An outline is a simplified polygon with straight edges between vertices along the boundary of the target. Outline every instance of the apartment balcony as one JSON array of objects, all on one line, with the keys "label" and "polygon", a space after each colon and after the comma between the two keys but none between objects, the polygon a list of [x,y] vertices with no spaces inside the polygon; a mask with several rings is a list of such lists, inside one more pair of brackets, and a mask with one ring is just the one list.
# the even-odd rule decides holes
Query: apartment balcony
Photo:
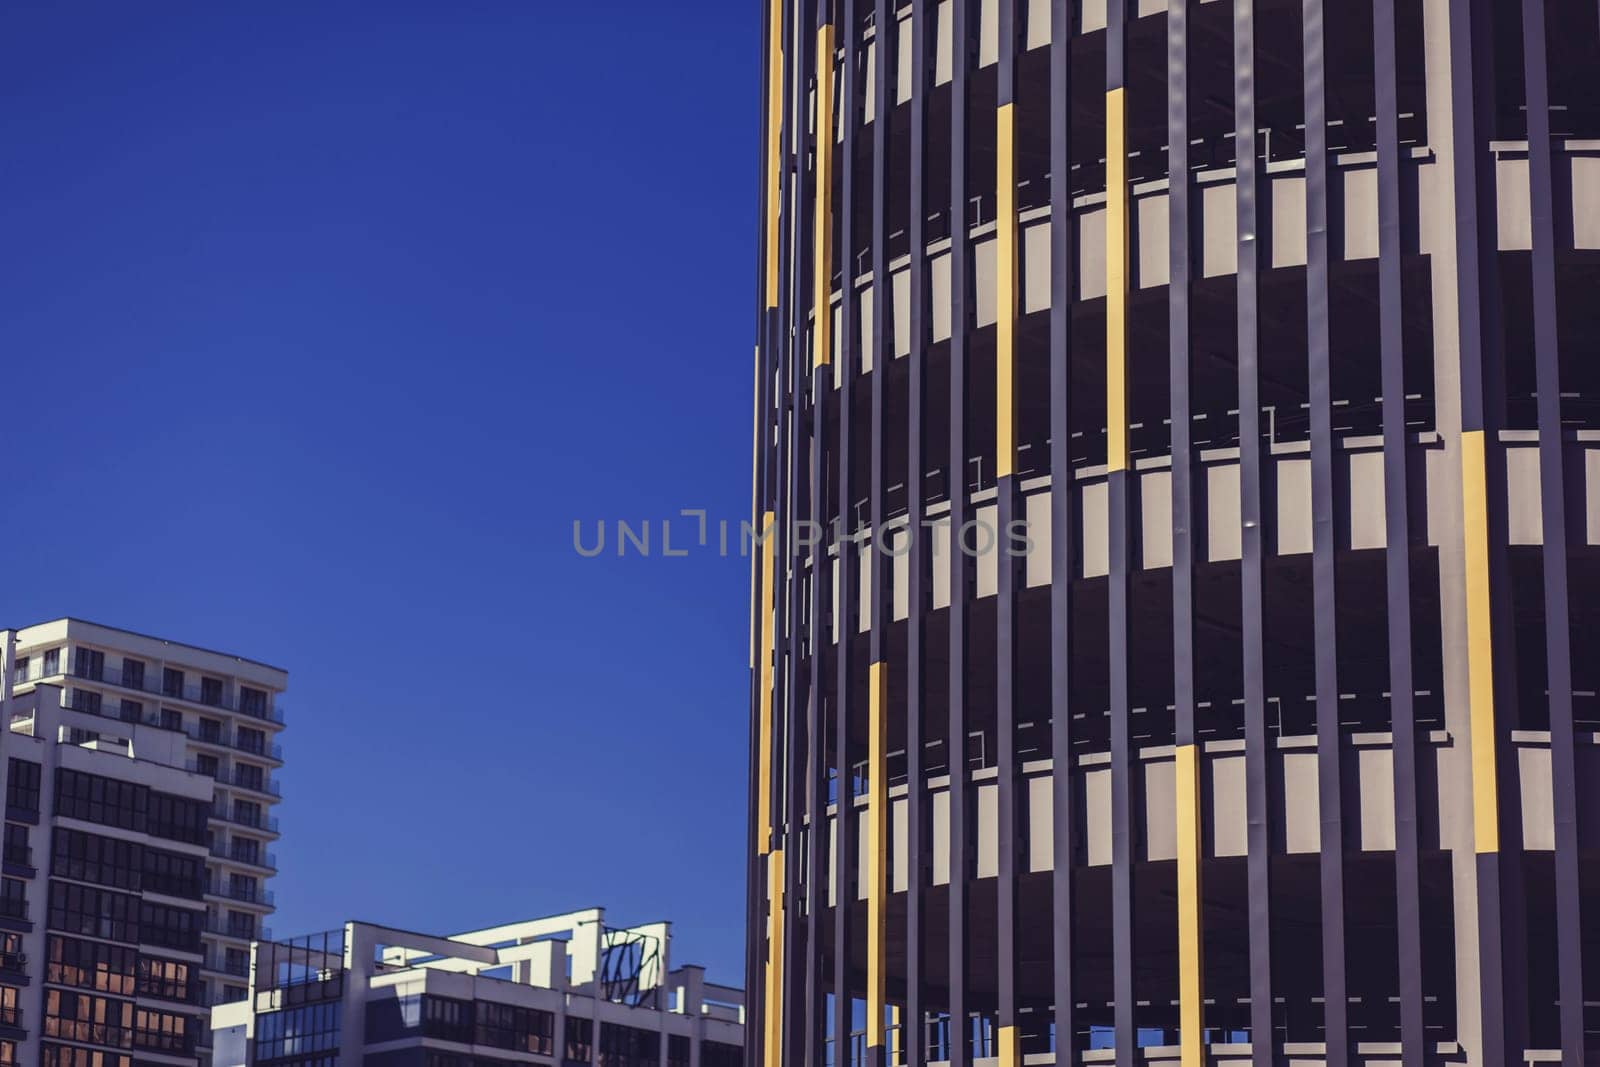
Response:
[{"label": "apartment balcony", "polygon": [[158,709],[147,709],[138,717],[123,715],[120,708],[104,699],[96,700],[92,698],[100,695],[77,691],[62,705],[70,710],[118,722],[183,733],[193,742],[227,749],[279,764],[283,763],[283,749],[281,744],[242,739],[237,733],[222,729],[208,729],[202,724],[186,718],[180,725],[169,725],[163,722]]},{"label": "apartment balcony", "polygon": [[276,855],[270,851],[257,849],[253,855],[244,850],[213,843],[209,850],[211,856],[224,861],[268,871],[275,874],[278,870]]},{"label": "apartment balcony", "polygon": [[208,896],[220,898],[230,901],[270,907],[275,907],[275,895],[273,891],[257,885],[236,885],[231,882],[213,881],[207,885],[205,891]]},{"label": "apartment balcony", "polygon": [[218,974],[240,978],[249,978],[249,958],[247,954],[243,959],[229,960],[225,952],[217,951],[206,954],[203,965],[204,969]]},{"label": "apartment balcony", "polygon": [[228,781],[234,788],[250,791],[278,799],[282,796],[280,783],[276,780],[271,780],[264,778],[254,778],[241,772],[236,768],[234,773]]},{"label": "apartment balcony", "polygon": [[0,981],[13,985],[25,985],[29,983],[28,964],[28,956],[24,953],[10,953],[0,952]]},{"label": "apartment balcony", "polygon": [[81,664],[57,664],[54,670],[46,671],[43,661],[29,664],[28,671],[14,671],[13,684],[25,684],[58,677],[79,679],[162,700],[183,702],[202,709],[217,709],[244,715],[261,721],[278,725],[284,725],[284,706],[275,700],[259,705],[242,701],[237,692],[207,693],[201,685],[165,686],[148,671],[144,678],[123,669],[103,668],[97,671]]},{"label": "apartment balcony", "polygon": [[224,918],[207,915],[202,931],[207,936],[228,938],[245,941],[259,940],[264,941],[272,940],[272,931],[252,916],[249,923],[233,923]]},{"label": "apartment balcony", "polygon": [[201,723],[185,723],[182,731],[196,742],[228,749],[281,764],[283,760],[282,744],[257,742],[243,739],[237,734],[224,729],[208,729]]},{"label": "apartment balcony", "polygon": [[212,818],[226,821],[234,825],[275,836],[279,834],[279,820],[274,816],[248,813],[236,810],[212,811]]}]

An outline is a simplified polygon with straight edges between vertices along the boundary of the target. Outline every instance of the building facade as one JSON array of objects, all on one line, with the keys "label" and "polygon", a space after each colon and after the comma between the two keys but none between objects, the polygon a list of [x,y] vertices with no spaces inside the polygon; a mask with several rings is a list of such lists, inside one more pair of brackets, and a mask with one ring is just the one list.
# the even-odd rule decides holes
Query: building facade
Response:
[{"label": "building facade", "polygon": [[766,27],[755,397],[751,663],[750,1057],[766,1067],[1075,1062],[1504,1064],[1600,1057],[1600,434],[1600,10],[1590,0],[769,0]]},{"label": "building facade", "polygon": [[[284,720],[278,697],[288,682],[284,670],[234,656],[70,618],[6,632],[5,698],[25,699],[47,686],[82,733],[104,739],[157,738],[174,746],[171,764],[204,777],[209,815],[201,843],[207,850],[201,890],[206,909],[201,926],[201,961],[195,1003],[209,1005],[245,997],[251,941],[269,935],[264,924],[275,908],[268,882],[277,873],[273,846],[279,827],[272,810],[282,795],[275,772],[282,766],[282,750],[277,738]],[[195,1039],[204,1057],[208,1039],[203,1030]]]},{"label": "building facade", "polygon": [[102,735],[98,718],[72,709],[59,685],[40,682],[4,702],[8,729],[0,733],[0,770],[5,796],[4,846],[0,856],[0,1065],[31,1067],[147,1067],[197,1064],[204,1018],[202,976],[207,815],[211,797],[211,780],[185,769],[182,736],[141,723],[120,726],[115,737]]},{"label": "building facade", "polygon": [[613,930],[599,908],[450,936],[424,935],[354,921],[335,931],[281,942],[255,944],[249,997],[213,1010],[216,1067],[496,1067],[514,1064],[557,1064],[599,1067],[742,1067],[744,999],[740,990],[708,983],[702,967],[671,965],[669,923]]}]

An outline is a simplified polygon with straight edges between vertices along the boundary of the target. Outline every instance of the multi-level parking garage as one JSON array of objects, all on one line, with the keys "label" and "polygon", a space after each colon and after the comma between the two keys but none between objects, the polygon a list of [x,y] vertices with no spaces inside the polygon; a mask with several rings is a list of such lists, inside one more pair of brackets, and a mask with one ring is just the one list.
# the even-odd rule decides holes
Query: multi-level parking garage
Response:
[{"label": "multi-level parking garage", "polygon": [[[752,568],[751,1053],[768,1066],[1074,1062],[1507,1064],[1600,1055],[1600,184],[1600,17],[1595,0],[914,0],[771,0],[767,28],[756,396],[755,516],[773,530]],[[981,550],[1022,519],[1033,551]],[[851,535],[813,546],[809,522]]]}]

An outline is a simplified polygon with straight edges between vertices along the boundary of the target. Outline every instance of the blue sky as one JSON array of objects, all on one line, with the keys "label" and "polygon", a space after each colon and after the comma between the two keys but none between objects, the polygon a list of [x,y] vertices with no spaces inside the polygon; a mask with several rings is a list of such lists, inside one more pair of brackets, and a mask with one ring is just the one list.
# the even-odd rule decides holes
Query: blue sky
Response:
[{"label": "blue sky", "polygon": [[742,945],[747,566],[737,559],[578,559],[572,548],[572,519],[659,519],[691,506],[737,521],[748,512],[751,322],[758,134],[759,4],[436,3],[7,4],[0,18],[0,348],[5,353],[6,535],[4,626],[72,614],[259,658],[291,671],[276,933],[306,932],[358,917],[431,931],[604,903],[616,921],[675,920],[675,957],[737,982]]}]

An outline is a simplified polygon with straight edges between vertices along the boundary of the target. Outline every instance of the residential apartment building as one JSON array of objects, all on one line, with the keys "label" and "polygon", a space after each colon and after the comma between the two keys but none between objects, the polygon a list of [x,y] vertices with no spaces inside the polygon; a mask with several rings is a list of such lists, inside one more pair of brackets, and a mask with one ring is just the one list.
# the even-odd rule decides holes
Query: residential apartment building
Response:
[{"label": "residential apartment building", "polygon": [[59,685],[41,681],[5,701],[7,730],[0,732],[0,788],[5,796],[3,849],[0,853],[0,1065],[7,1067],[196,1067],[205,1020],[202,973],[207,851],[205,841],[212,782],[184,768],[186,748],[182,734],[135,722],[102,734],[99,717],[73,710]]},{"label": "residential apartment building", "polygon": [[702,967],[672,965],[669,923],[618,929],[607,926],[603,909],[590,909],[451,936],[425,935],[354,921],[339,930],[280,942],[256,943],[247,1000],[213,1008],[214,1067],[498,1067],[515,1064],[561,1064],[578,1067],[743,1067],[743,998],[740,990],[707,982]]},{"label": "residential apartment building", "polygon": [[770,0],[765,13],[762,248],[755,265],[755,520],[770,533],[754,566],[751,624],[750,1052],[767,1067],[997,1064],[1374,1065],[1596,1063],[1600,1048],[1600,16],[1591,0]]},{"label": "residential apartment building", "polygon": [[147,737],[165,733],[176,747],[175,765],[204,777],[209,787],[209,816],[202,841],[207,851],[202,893],[205,904],[198,1003],[215,1004],[245,996],[251,940],[268,936],[266,921],[275,908],[268,882],[277,872],[272,846],[279,834],[273,809],[282,796],[275,772],[283,765],[278,736],[284,721],[278,697],[287,683],[284,670],[235,656],[67,617],[5,633],[7,695],[20,698],[49,685],[82,728],[106,739],[127,738],[135,727]]}]

